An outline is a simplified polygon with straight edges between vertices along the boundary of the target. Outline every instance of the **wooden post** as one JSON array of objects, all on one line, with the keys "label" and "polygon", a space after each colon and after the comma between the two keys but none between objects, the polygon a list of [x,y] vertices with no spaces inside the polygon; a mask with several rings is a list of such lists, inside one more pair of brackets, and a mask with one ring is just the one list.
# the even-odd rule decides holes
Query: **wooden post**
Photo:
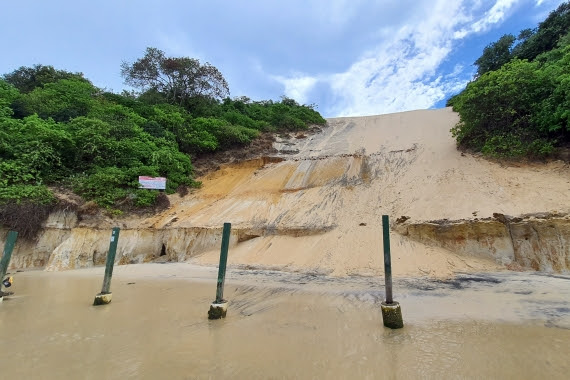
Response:
[{"label": "wooden post", "polygon": [[107,257],[104,277],[102,289],[101,293],[97,294],[94,301],[94,305],[98,305],[107,304],[111,302],[112,298],[112,294],[110,288],[116,253],[119,238],[120,228],[115,226],[112,231],[109,250]]},{"label": "wooden post", "polygon": [[[10,292],[5,294],[2,290],[2,286],[4,286],[4,276],[6,275],[11,258],[12,253],[17,239],[18,233],[15,231],[10,231],[7,235],[4,249],[2,257],[0,261],[0,301],[2,301],[5,295],[13,294]],[[6,286],[10,286],[12,282],[11,278],[7,280]]]},{"label": "wooden post", "polygon": [[391,257],[390,251],[389,228],[389,219],[388,215],[382,215],[383,239],[384,262],[385,276],[386,302],[387,304],[391,304],[393,302],[392,289],[392,280]]},{"label": "wooden post", "polygon": [[18,233],[15,231],[9,231],[7,236],[3,253],[2,257],[0,261],[0,281],[3,281],[7,271],[11,258],[12,253],[15,246],[15,243],[17,239]]},{"label": "wooden post", "polygon": [[386,295],[386,301],[381,303],[381,306],[384,326],[394,329],[403,328],[403,322],[401,309],[399,303],[393,300],[392,291],[392,274],[390,250],[389,229],[389,220],[388,215],[383,215],[382,218],[383,236],[384,258],[385,279]]},{"label": "wooden post", "polygon": [[219,266],[217,282],[216,298],[215,302],[220,303],[224,301],[223,296],[224,287],[228,252],[230,236],[231,227],[231,223],[224,223],[222,238]]},{"label": "wooden post", "polygon": [[227,311],[227,302],[223,297],[226,269],[231,228],[231,223],[224,223],[222,237],[221,249],[218,274],[217,280],[216,299],[211,305],[208,314],[208,319],[216,319],[225,318]]}]

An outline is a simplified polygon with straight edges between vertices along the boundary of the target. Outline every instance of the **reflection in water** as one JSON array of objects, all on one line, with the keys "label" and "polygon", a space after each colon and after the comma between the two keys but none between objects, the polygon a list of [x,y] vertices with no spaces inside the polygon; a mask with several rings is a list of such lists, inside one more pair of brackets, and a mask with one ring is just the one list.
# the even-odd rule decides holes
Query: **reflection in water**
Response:
[{"label": "reflection in water", "polygon": [[30,272],[19,275],[15,286],[16,296],[0,304],[0,340],[5,350],[0,358],[0,371],[4,377],[16,379],[33,378],[61,379],[66,378],[245,378],[387,378],[566,378],[569,372],[570,329],[550,328],[536,322],[507,323],[490,320],[452,319],[435,318],[428,312],[422,317],[420,310],[432,308],[419,297],[402,302],[406,328],[399,330],[384,329],[376,295],[365,297],[362,293],[314,292],[305,288],[263,287],[231,283],[226,285],[226,295],[231,301],[226,320],[212,321],[207,320],[207,310],[215,292],[214,284],[175,280],[136,280],[134,285],[115,277],[113,281],[114,300],[110,305],[95,307],[90,305],[101,284],[101,277],[67,275],[59,273]]}]

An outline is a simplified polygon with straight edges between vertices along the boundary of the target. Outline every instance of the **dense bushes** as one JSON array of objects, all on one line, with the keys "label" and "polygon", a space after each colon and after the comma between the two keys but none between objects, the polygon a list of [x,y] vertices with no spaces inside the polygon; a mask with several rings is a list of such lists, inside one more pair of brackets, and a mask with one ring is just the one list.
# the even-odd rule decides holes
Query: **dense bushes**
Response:
[{"label": "dense bushes", "polygon": [[[176,92],[165,93],[152,86],[140,94],[124,92],[120,94],[104,92],[94,86],[79,73],[70,73],[47,66],[38,65],[18,69],[0,79],[0,208],[10,205],[54,204],[57,200],[48,188],[55,185],[70,189],[85,199],[111,209],[149,206],[157,203],[157,192],[139,189],[138,175],[167,177],[167,193],[198,185],[193,176],[193,168],[190,157],[209,152],[247,145],[263,131],[306,129],[310,124],[324,124],[325,120],[312,107],[300,105],[293,100],[253,102],[247,98],[223,99],[196,93],[191,87],[187,87],[183,98]],[[202,70],[203,77],[197,83],[202,87],[209,78],[214,78],[222,88],[225,82],[212,66],[182,59],[176,61],[188,76],[195,70]]]},{"label": "dense bushes", "polygon": [[[543,157],[553,152],[556,146],[570,145],[570,34],[560,35],[561,31],[570,31],[570,4],[562,4],[545,22],[540,24],[538,31],[522,31],[524,41],[512,48],[513,39],[504,36],[496,43],[492,44],[486,48],[482,57],[477,60],[480,75],[459,94],[447,101],[460,116],[460,122],[451,130],[460,147],[469,148],[494,157],[514,157],[518,156]],[[532,60],[516,58],[523,52],[528,56],[530,51],[538,54],[529,56]],[[546,47],[552,47],[554,37],[558,38],[556,48],[546,51]],[[507,52],[509,57],[505,59]]]}]

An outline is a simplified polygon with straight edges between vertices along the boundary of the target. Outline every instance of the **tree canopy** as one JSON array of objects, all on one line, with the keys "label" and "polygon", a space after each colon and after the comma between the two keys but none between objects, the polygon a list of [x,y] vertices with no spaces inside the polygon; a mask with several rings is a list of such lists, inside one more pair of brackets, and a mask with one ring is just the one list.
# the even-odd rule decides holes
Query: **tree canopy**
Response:
[{"label": "tree canopy", "polygon": [[477,68],[477,76],[480,76],[487,72],[496,70],[511,60],[516,58],[531,61],[540,55],[556,48],[560,42],[570,31],[570,1],[560,5],[557,9],[550,13],[548,17],[538,25],[538,28],[534,29],[528,28],[520,31],[517,37],[511,34],[504,35],[497,41],[492,43],[485,47],[481,56],[474,63]]},{"label": "tree canopy", "polygon": [[253,101],[245,97],[230,99],[226,81],[215,67],[190,58],[166,58],[159,49],[148,48],[144,57],[132,64],[123,63],[123,73],[129,83],[141,89],[141,93],[131,92],[113,93],[97,88],[81,74],[58,70],[50,66],[21,67],[0,78],[0,223],[7,223],[3,210],[14,205],[49,205],[56,201],[52,188],[64,188],[113,212],[154,205],[157,199],[157,192],[139,188],[138,175],[167,177],[167,194],[182,188],[200,186],[194,175],[192,159],[206,153],[247,146],[263,132],[307,129],[310,124],[324,124],[325,120],[310,106],[301,105],[286,97],[276,101]]},{"label": "tree canopy", "polygon": [[54,83],[62,79],[75,80],[86,82],[88,82],[88,80],[84,78],[82,73],[73,73],[62,70],[56,70],[53,66],[36,64],[32,67],[21,67],[8,74],[4,74],[3,78],[6,82],[12,85],[22,93],[28,93],[39,87],[42,87],[49,83]]},{"label": "tree canopy", "polygon": [[475,65],[478,67],[477,76],[480,76],[487,72],[497,70],[506,63],[509,62],[512,57],[511,52],[512,47],[516,39],[512,34],[508,34],[501,37],[498,41],[491,44],[484,48],[482,56],[475,61]]},{"label": "tree canopy", "polygon": [[451,130],[459,146],[481,152],[489,156],[508,157],[522,156],[541,157],[551,154],[558,147],[570,145],[570,3],[564,3],[551,13],[545,21],[539,24],[538,30],[526,29],[520,32],[517,38],[510,34],[504,36],[484,49],[483,54],[475,63],[478,67],[476,79],[468,84],[462,92],[449,99],[447,104],[460,114],[460,122]]},{"label": "tree canopy", "polygon": [[127,84],[145,91],[154,90],[165,95],[169,101],[182,105],[186,103],[191,97],[208,97],[219,99],[229,96],[229,87],[223,76],[217,68],[208,63],[203,64],[197,59],[186,57],[166,57],[164,52],[156,48],[148,47],[143,57],[131,63],[125,61],[121,65],[121,74]]}]

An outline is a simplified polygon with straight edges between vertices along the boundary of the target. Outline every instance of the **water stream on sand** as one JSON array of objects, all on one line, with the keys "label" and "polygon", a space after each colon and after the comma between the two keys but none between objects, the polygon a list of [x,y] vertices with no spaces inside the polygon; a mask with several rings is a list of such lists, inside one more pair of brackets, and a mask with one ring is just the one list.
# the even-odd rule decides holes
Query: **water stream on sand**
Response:
[{"label": "water stream on sand", "polygon": [[562,276],[554,277],[523,274],[469,275],[446,281],[412,279],[398,280],[396,296],[403,306],[405,329],[390,330],[383,327],[379,304],[383,297],[380,280],[367,278],[339,279],[304,275],[234,270],[230,272],[225,295],[231,302],[226,320],[207,320],[207,310],[215,292],[215,272],[213,268],[194,276],[166,275],[136,276],[118,267],[112,283],[113,302],[109,305],[95,307],[90,304],[102,284],[102,269],[64,273],[26,272],[16,274],[15,295],[0,303],[0,372],[5,378],[88,379],[283,378],[439,378],[536,378],[563,379],[570,373],[570,279]]}]

